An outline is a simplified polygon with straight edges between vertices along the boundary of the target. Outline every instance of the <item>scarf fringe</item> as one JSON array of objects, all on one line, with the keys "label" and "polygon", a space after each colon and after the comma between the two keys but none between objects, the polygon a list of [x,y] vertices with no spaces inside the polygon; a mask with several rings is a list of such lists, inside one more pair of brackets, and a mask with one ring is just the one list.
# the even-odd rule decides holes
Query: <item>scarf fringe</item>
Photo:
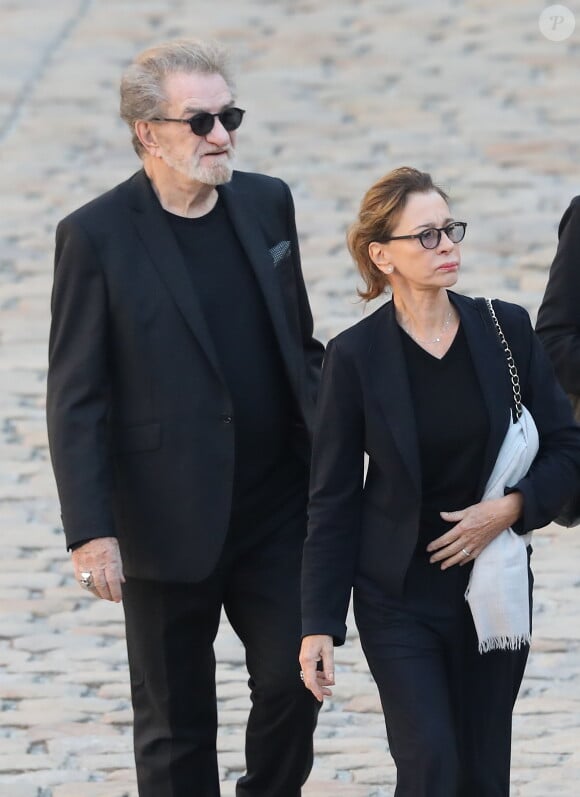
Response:
[{"label": "scarf fringe", "polygon": [[500,636],[490,637],[479,642],[478,648],[480,654],[496,650],[519,650],[522,646],[531,644],[531,633],[514,636]]}]

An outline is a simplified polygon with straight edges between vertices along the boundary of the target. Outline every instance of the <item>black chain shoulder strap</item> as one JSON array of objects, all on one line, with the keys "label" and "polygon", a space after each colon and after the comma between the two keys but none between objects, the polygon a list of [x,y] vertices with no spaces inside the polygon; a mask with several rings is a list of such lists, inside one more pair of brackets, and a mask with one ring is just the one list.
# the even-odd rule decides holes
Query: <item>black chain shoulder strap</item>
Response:
[{"label": "black chain shoulder strap", "polygon": [[488,310],[496,329],[499,338],[505,353],[511,380],[515,409],[515,420],[519,419],[523,412],[522,408],[520,382],[516,364],[512,353],[496,315],[491,298],[485,298],[485,302]]}]

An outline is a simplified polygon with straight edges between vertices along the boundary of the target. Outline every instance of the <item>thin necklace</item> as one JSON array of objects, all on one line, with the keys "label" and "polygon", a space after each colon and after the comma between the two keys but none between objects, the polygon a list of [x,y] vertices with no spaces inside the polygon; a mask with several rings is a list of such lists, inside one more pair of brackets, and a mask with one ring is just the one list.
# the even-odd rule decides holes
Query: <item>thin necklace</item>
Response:
[{"label": "thin necklace", "polygon": [[405,325],[401,323],[403,329],[412,339],[418,343],[426,345],[441,343],[443,337],[451,324],[453,316],[452,309],[450,308],[439,333],[434,339],[427,340],[416,337]]}]

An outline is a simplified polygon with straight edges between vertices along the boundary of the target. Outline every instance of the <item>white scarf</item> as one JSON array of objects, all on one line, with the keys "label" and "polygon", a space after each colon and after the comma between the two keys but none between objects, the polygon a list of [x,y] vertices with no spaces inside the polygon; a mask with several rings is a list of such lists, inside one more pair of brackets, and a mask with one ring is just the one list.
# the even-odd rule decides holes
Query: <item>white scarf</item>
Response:
[{"label": "white scarf", "polygon": [[[475,559],[465,595],[470,607],[478,637],[480,653],[498,649],[519,649],[522,645],[531,643],[527,546],[531,539],[531,532],[525,535],[518,535],[508,527],[489,543]],[[510,423],[495,464],[485,489],[482,501],[504,496],[504,487],[514,485],[527,473],[539,448],[538,432],[533,418],[526,408],[522,407],[522,414],[516,423]]]}]

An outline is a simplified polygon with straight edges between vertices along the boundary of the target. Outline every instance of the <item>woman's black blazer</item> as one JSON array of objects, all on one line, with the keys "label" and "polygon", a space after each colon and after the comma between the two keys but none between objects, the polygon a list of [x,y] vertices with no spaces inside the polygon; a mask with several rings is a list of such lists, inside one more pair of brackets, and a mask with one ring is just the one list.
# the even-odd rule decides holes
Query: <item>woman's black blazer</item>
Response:
[{"label": "woman's black blazer", "polygon": [[[305,545],[303,569],[303,634],[331,634],[339,644],[345,638],[345,621],[351,589],[359,573],[376,581],[388,595],[397,596],[402,592],[406,572],[417,542],[421,495],[420,468],[416,428],[402,345],[392,300],[330,342],[324,362],[313,453],[308,535]],[[524,495],[524,514],[516,526],[519,534],[548,524],[577,485],[580,473],[580,430],[573,421],[569,403],[553,374],[552,368],[523,308],[500,301],[493,301],[496,312],[517,363],[524,403],[532,413],[539,431],[540,450],[529,472],[515,487]],[[505,355],[488,313],[472,299],[450,292],[450,299],[458,310],[489,415],[489,434],[477,494],[482,495],[509,423],[513,396]],[[367,475],[363,485],[364,452],[369,458]]]}]

